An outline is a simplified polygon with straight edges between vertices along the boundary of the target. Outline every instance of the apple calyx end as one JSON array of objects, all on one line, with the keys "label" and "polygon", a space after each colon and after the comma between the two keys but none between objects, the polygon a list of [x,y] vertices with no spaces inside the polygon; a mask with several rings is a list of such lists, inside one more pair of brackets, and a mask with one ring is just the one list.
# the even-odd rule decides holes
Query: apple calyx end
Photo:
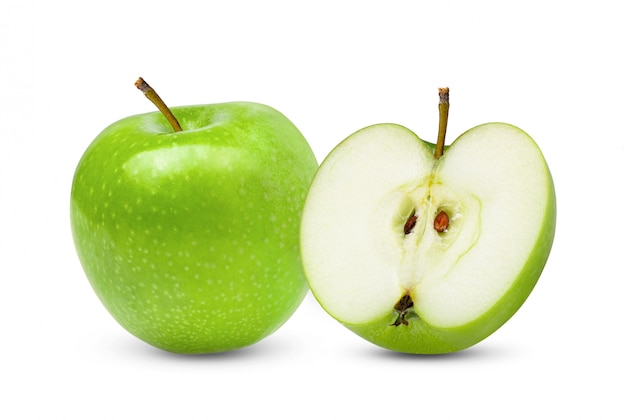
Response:
[{"label": "apple calyx end", "polygon": [[398,327],[399,325],[403,325],[408,326],[409,324],[406,319],[408,315],[415,314],[413,309],[414,305],[413,301],[408,293],[406,294],[395,304],[393,309],[398,315],[396,319],[390,326]]}]

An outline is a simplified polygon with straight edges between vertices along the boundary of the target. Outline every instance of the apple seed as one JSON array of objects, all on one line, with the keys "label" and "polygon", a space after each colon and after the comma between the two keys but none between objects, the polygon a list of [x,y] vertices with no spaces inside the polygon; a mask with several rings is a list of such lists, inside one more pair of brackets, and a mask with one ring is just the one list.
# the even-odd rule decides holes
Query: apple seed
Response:
[{"label": "apple seed", "polygon": [[404,226],[404,234],[406,235],[410,234],[413,230],[417,222],[417,216],[415,215],[415,211],[413,211],[411,215],[407,220]]},{"label": "apple seed", "polygon": [[437,215],[434,220],[434,228],[437,232],[441,233],[447,230],[447,229],[449,225],[449,218],[446,212],[442,210],[437,214]]}]

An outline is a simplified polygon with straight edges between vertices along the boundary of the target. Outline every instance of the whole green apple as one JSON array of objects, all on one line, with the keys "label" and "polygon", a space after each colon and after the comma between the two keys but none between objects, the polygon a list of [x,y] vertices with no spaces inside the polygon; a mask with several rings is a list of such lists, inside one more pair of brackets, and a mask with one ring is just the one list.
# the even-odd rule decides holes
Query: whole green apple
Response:
[{"label": "whole green apple", "polygon": [[299,224],[305,196],[318,164],[303,135],[286,117],[274,109],[257,103],[236,102],[171,108],[183,131],[174,131],[164,116],[157,112],[129,117],[114,123],[99,134],[83,155],[75,172],[71,193],[71,225],[77,253],[87,277],[100,300],[116,320],[133,335],[161,349],[181,353],[205,353],[226,351],[253,344],[277,330],[295,311],[308,290],[299,255]]},{"label": "whole green apple", "polygon": [[379,124],[362,129],[341,142],[322,163],[311,186],[304,208],[301,232],[301,247],[304,266],[312,292],[327,312],[357,334],[384,348],[407,353],[446,353],[465,349],[484,339],[505,323],[518,309],[530,294],[546,263],[554,237],[556,220],[556,197],[551,175],[540,149],[527,133],[509,124],[497,123],[484,124],[467,131],[448,147],[444,148],[445,126],[447,119],[447,90],[444,91],[445,113],[436,147],[426,143],[407,128],[392,124]]}]

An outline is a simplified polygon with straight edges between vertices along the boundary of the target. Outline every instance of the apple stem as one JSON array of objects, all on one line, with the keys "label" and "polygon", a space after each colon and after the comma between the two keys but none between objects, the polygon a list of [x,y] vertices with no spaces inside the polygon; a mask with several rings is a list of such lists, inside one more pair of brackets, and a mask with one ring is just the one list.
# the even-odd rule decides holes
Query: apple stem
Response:
[{"label": "apple stem", "polygon": [[443,155],[444,151],[445,139],[447,129],[449,109],[449,88],[439,88],[439,125],[438,132],[437,141],[434,154],[435,159],[439,159]]},{"label": "apple stem", "polygon": [[169,108],[159,96],[156,92],[143,78],[139,77],[137,81],[135,82],[135,86],[158,108],[168,121],[176,132],[183,131],[178,121],[172,112]]}]

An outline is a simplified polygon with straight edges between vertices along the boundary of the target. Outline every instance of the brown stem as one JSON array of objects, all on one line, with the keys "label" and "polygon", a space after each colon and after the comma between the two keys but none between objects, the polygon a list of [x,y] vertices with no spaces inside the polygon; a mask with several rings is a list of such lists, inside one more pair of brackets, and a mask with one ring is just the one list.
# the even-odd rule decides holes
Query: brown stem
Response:
[{"label": "brown stem", "polygon": [[439,106],[439,125],[437,141],[434,155],[437,160],[442,156],[444,152],[445,138],[447,129],[449,109],[449,88],[439,88],[439,95],[440,99]]},{"label": "brown stem", "polygon": [[178,121],[172,112],[169,108],[159,96],[156,92],[143,78],[139,77],[135,84],[135,85],[151,102],[155,104],[171,125],[176,132],[183,131]]}]

